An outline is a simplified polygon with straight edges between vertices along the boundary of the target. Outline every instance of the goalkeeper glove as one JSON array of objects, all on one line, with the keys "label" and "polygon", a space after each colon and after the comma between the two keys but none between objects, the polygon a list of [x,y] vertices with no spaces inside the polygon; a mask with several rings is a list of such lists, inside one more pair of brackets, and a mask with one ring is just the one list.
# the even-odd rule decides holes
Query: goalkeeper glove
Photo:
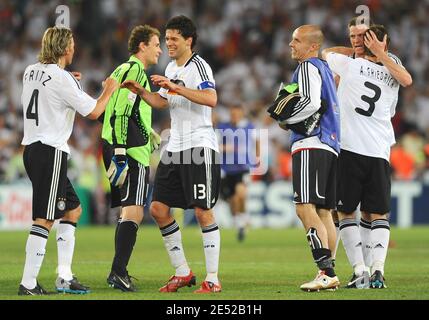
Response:
[{"label": "goalkeeper glove", "polygon": [[151,152],[155,151],[153,150],[158,150],[161,143],[161,137],[152,129],[151,133],[150,134]]},{"label": "goalkeeper glove", "polygon": [[125,181],[127,175],[128,167],[128,160],[126,156],[126,148],[115,148],[113,156],[108,170],[107,175],[110,181],[113,186],[121,187]]}]

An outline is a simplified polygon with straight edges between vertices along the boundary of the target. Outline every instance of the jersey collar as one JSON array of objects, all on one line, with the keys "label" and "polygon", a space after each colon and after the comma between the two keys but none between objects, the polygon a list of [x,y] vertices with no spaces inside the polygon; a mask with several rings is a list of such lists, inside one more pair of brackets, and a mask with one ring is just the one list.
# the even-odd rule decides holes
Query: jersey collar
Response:
[{"label": "jersey collar", "polygon": [[143,62],[133,55],[131,55],[128,61],[132,61],[135,62],[140,65],[140,67],[144,70],[145,70],[145,66],[144,66]]},{"label": "jersey collar", "polygon": [[193,52],[193,53],[186,63],[185,62],[184,67],[187,67],[191,61],[192,61],[195,56],[197,56],[197,53]]}]

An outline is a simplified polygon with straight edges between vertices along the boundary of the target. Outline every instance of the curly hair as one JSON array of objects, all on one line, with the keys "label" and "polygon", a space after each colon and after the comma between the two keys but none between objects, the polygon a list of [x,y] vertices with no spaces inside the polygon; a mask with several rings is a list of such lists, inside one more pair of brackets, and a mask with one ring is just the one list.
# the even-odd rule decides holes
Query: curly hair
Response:
[{"label": "curly hair", "polygon": [[152,37],[152,36],[157,35],[159,38],[160,34],[159,30],[148,25],[140,25],[135,27],[134,27],[129,38],[128,43],[128,51],[132,54],[136,54],[139,50],[139,46],[141,42],[142,42],[147,45]]}]

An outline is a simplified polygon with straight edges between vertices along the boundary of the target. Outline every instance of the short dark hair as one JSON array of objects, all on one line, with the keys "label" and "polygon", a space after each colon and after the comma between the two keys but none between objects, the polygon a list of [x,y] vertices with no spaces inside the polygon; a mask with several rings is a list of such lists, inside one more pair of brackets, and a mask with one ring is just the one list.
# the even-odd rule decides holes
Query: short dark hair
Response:
[{"label": "short dark hair", "polygon": [[172,17],[167,23],[165,29],[166,27],[166,30],[170,29],[171,30],[178,30],[181,35],[186,39],[190,37],[192,38],[192,42],[191,49],[193,49],[197,42],[198,35],[197,34],[196,27],[192,20],[189,18],[183,15],[179,15],[179,16]]},{"label": "short dark hair", "polygon": [[[385,35],[387,35],[387,47],[389,47],[390,41],[390,39],[388,35],[387,30],[384,25],[382,25],[376,24],[378,25],[373,25],[367,30],[366,31],[364,36],[371,31],[372,31],[375,33],[376,37],[379,41],[383,41]],[[372,56],[374,56],[370,50],[365,46],[365,55]]]},{"label": "short dark hair", "polygon": [[153,35],[160,36],[160,34],[159,30],[148,25],[139,25],[135,27],[132,29],[128,42],[128,51],[132,54],[136,54],[139,50],[139,46],[142,41],[144,44],[148,45],[149,42]]},{"label": "short dark hair", "polygon": [[[357,21],[358,17],[356,17],[352,18],[349,22],[348,27],[350,28],[351,26],[355,26],[357,25]],[[370,27],[375,24],[373,22],[371,19],[369,22],[370,25],[366,27]]]}]

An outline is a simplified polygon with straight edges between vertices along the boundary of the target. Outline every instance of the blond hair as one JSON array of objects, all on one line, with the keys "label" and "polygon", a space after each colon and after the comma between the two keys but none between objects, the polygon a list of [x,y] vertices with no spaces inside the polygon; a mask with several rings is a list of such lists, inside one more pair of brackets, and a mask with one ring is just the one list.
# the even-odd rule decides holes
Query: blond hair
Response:
[{"label": "blond hair", "polygon": [[61,27],[49,27],[45,32],[42,39],[41,50],[38,56],[39,62],[45,64],[52,64],[57,63],[60,57],[64,55],[67,48],[71,42],[73,35],[71,30],[67,28]]},{"label": "blond hair", "polygon": [[135,27],[134,27],[129,38],[128,43],[128,50],[130,54],[136,54],[139,50],[139,45],[142,41],[145,45],[148,45],[153,35],[160,36],[160,34],[159,30],[148,25],[140,25]]}]

